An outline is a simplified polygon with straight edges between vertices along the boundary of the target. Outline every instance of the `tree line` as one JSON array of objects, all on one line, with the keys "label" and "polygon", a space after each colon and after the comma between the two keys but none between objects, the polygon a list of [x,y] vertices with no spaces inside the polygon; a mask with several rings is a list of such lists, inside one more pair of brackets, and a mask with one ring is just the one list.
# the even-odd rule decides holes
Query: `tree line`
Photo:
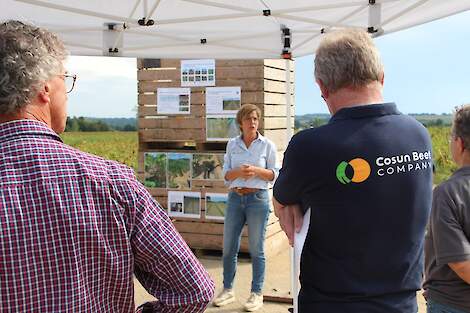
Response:
[{"label": "tree line", "polygon": [[116,131],[136,131],[137,129],[136,125],[132,121],[127,123],[110,123],[105,120],[91,118],[79,117],[67,117],[67,121],[65,131],[68,132],[93,132]]}]

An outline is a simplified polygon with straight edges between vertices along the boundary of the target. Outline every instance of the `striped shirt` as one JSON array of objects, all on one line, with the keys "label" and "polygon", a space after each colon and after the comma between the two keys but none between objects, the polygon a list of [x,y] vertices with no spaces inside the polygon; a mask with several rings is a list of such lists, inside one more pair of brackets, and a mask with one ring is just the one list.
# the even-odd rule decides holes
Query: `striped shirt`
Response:
[{"label": "striped shirt", "polygon": [[136,179],[132,170],[116,162],[103,159],[69,147],[46,125],[38,121],[21,120],[0,124],[0,312],[134,312],[133,274],[158,301],[148,304],[156,312],[203,312],[214,293],[214,283],[175,229],[167,214]]}]

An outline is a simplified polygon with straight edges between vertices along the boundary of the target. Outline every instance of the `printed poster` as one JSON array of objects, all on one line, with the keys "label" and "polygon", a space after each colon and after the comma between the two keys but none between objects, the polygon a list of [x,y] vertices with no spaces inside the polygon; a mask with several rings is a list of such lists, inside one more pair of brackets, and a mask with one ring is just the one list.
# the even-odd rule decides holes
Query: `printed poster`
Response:
[{"label": "printed poster", "polygon": [[224,220],[226,209],[227,208],[228,194],[220,193],[206,193],[206,205],[205,218],[215,220]]},{"label": "printed poster", "polygon": [[191,93],[190,88],[157,88],[157,114],[190,114],[190,95]]},{"label": "printed poster", "polygon": [[168,191],[168,212],[170,216],[186,217],[195,218],[200,218],[201,210],[201,192],[172,191]]},{"label": "printed poster", "polygon": [[241,87],[210,87],[206,89],[206,114],[227,114],[231,113],[236,114],[241,106]]},{"label": "printed poster", "polygon": [[235,115],[215,115],[209,116],[209,114],[206,118],[206,141],[227,141],[231,138],[238,136],[240,133],[239,127],[236,121]]},{"label": "printed poster", "polygon": [[181,60],[181,86],[184,87],[213,86],[215,86],[215,59],[202,59],[200,60]]}]

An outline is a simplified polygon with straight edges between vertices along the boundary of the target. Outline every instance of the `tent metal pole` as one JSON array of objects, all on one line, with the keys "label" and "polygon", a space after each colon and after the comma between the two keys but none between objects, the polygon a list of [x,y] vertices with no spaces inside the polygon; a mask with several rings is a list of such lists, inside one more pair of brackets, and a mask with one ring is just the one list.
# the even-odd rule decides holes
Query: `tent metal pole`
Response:
[{"label": "tent metal pole", "polygon": [[[367,4],[365,5],[363,5],[344,16],[340,19],[337,21],[340,22],[344,21],[354,16],[364,9],[369,5]],[[294,46],[293,46],[292,50],[294,51],[300,47],[304,45],[315,38],[321,35],[321,29],[319,32],[309,37],[300,43]],[[323,30],[327,31],[331,28],[329,27]]]},{"label": "tent metal pole", "polygon": [[[286,59],[286,107],[286,128],[287,126],[286,135],[286,148],[291,139],[293,134],[292,130],[291,107],[291,84],[290,65],[291,59]],[[290,247],[290,266],[291,290],[291,294],[293,301],[294,313],[297,313],[298,307],[297,299],[298,291],[298,281],[296,275],[298,272],[296,261],[295,249],[292,247]]]},{"label": "tent metal pole", "polygon": [[346,28],[349,27],[353,27],[353,25],[350,25],[344,24],[340,22],[330,22],[325,20],[321,20],[290,15],[284,14],[279,14],[275,11],[271,13],[271,16],[277,17],[290,20],[309,23],[317,25],[326,25],[330,27],[342,27]]},{"label": "tent metal pole", "polygon": [[141,1],[142,0],[137,0],[135,4],[128,17],[129,19],[132,18],[132,17],[137,9]]},{"label": "tent metal pole", "polygon": [[16,1],[30,4],[48,8],[53,9],[74,13],[83,15],[96,17],[116,21],[120,21],[128,23],[132,23],[137,24],[137,20],[129,19],[121,16],[117,16],[106,14],[104,14],[92,11],[80,9],[59,5],[45,2],[36,0],[16,0]]},{"label": "tent metal pole", "polygon": [[145,18],[148,14],[148,0],[144,0],[143,5],[143,16],[145,16]]},{"label": "tent metal pole", "polygon": [[155,12],[157,8],[161,1],[162,0],[157,0],[152,8],[148,14],[146,14],[146,19],[148,20]]},{"label": "tent metal pole", "polygon": [[384,26],[390,22],[408,13],[413,10],[419,6],[420,6],[426,2],[430,1],[428,0],[421,0],[396,14],[383,21],[382,26]]},{"label": "tent metal pole", "polygon": [[[126,51],[133,51],[151,49],[180,47],[183,46],[200,46],[200,43],[199,43],[194,42],[193,44],[187,42],[183,42],[181,43],[177,43],[169,45],[168,44],[162,45],[150,45],[140,46],[128,47],[127,46]],[[248,51],[257,51],[271,54],[273,58],[279,55],[278,51],[258,48],[248,48],[245,46],[240,46],[225,44],[219,44],[221,43],[213,44],[209,44],[208,42],[207,46],[217,46],[230,48],[243,50]]]},{"label": "tent metal pole", "polygon": [[194,17],[175,19],[159,20],[158,23],[159,25],[174,24],[182,23],[195,22],[207,21],[216,20],[221,20],[234,19],[246,17],[255,17],[259,15],[258,11],[255,13],[242,13],[234,14],[216,15],[212,16]]},{"label": "tent metal pole", "polygon": [[68,46],[81,48],[85,48],[93,50],[102,51],[102,47],[91,46],[82,44],[76,43],[65,41],[63,42]]},{"label": "tent metal pole", "polygon": [[202,0],[182,0],[182,1],[199,4],[214,7],[226,9],[229,9],[241,12],[251,12],[255,13],[259,15],[261,11],[242,7],[214,2]]},{"label": "tent metal pole", "polygon": [[[396,32],[419,25],[423,24],[421,23],[409,23],[398,27],[390,29],[389,29],[382,34],[388,34]],[[464,12],[468,10],[470,10],[470,6],[468,7],[456,12],[450,13],[446,15],[431,19],[428,21],[426,22],[431,22],[447,17]]]}]

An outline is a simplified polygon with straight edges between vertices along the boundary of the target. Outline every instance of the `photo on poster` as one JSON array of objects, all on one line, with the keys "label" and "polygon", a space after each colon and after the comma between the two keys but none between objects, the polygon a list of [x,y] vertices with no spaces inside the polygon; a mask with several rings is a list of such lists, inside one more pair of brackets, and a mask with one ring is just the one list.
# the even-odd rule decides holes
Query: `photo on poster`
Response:
[{"label": "photo on poster", "polygon": [[220,220],[224,220],[228,199],[228,195],[223,193],[206,193],[206,205],[205,218],[207,219]]},{"label": "photo on poster", "polygon": [[206,90],[206,114],[236,114],[241,106],[241,87],[207,87]]},{"label": "photo on poster", "polygon": [[165,153],[155,152],[145,152],[144,155],[144,186],[151,188],[167,188],[167,156]]},{"label": "photo on poster", "polygon": [[223,180],[223,168],[224,154],[216,154],[194,153],[192,161],[192,179],[205,180]]},{"label": "photo on poster", "polygon": [[215,59],[202,59],[200,60],[181,60],[181,86],[184,87],[213,86],[215,86]]},{"label": "photo on poster", "polygon": [[168,191],[168,212],[170,216],[188,217],[195,218],[200,218],[201,210],[201,193],[197,192],[181,191]]},{"label": "photo on poster", "polygon": [[168,153],[168,181],[167,188],[172,188],[181,189],[190,188],[191,172],[191,163],[192,155],[184,153]]},{"label": "photo on poster", "polygon": [[190,88],[157,88],[157,114],[190,114]]},{"label": "photo on poster", "polygon": [[206,141],[227,141],[231,138],[238,136],[240,132],[238,124],[236,121],[235,115],[206,115]]}]

